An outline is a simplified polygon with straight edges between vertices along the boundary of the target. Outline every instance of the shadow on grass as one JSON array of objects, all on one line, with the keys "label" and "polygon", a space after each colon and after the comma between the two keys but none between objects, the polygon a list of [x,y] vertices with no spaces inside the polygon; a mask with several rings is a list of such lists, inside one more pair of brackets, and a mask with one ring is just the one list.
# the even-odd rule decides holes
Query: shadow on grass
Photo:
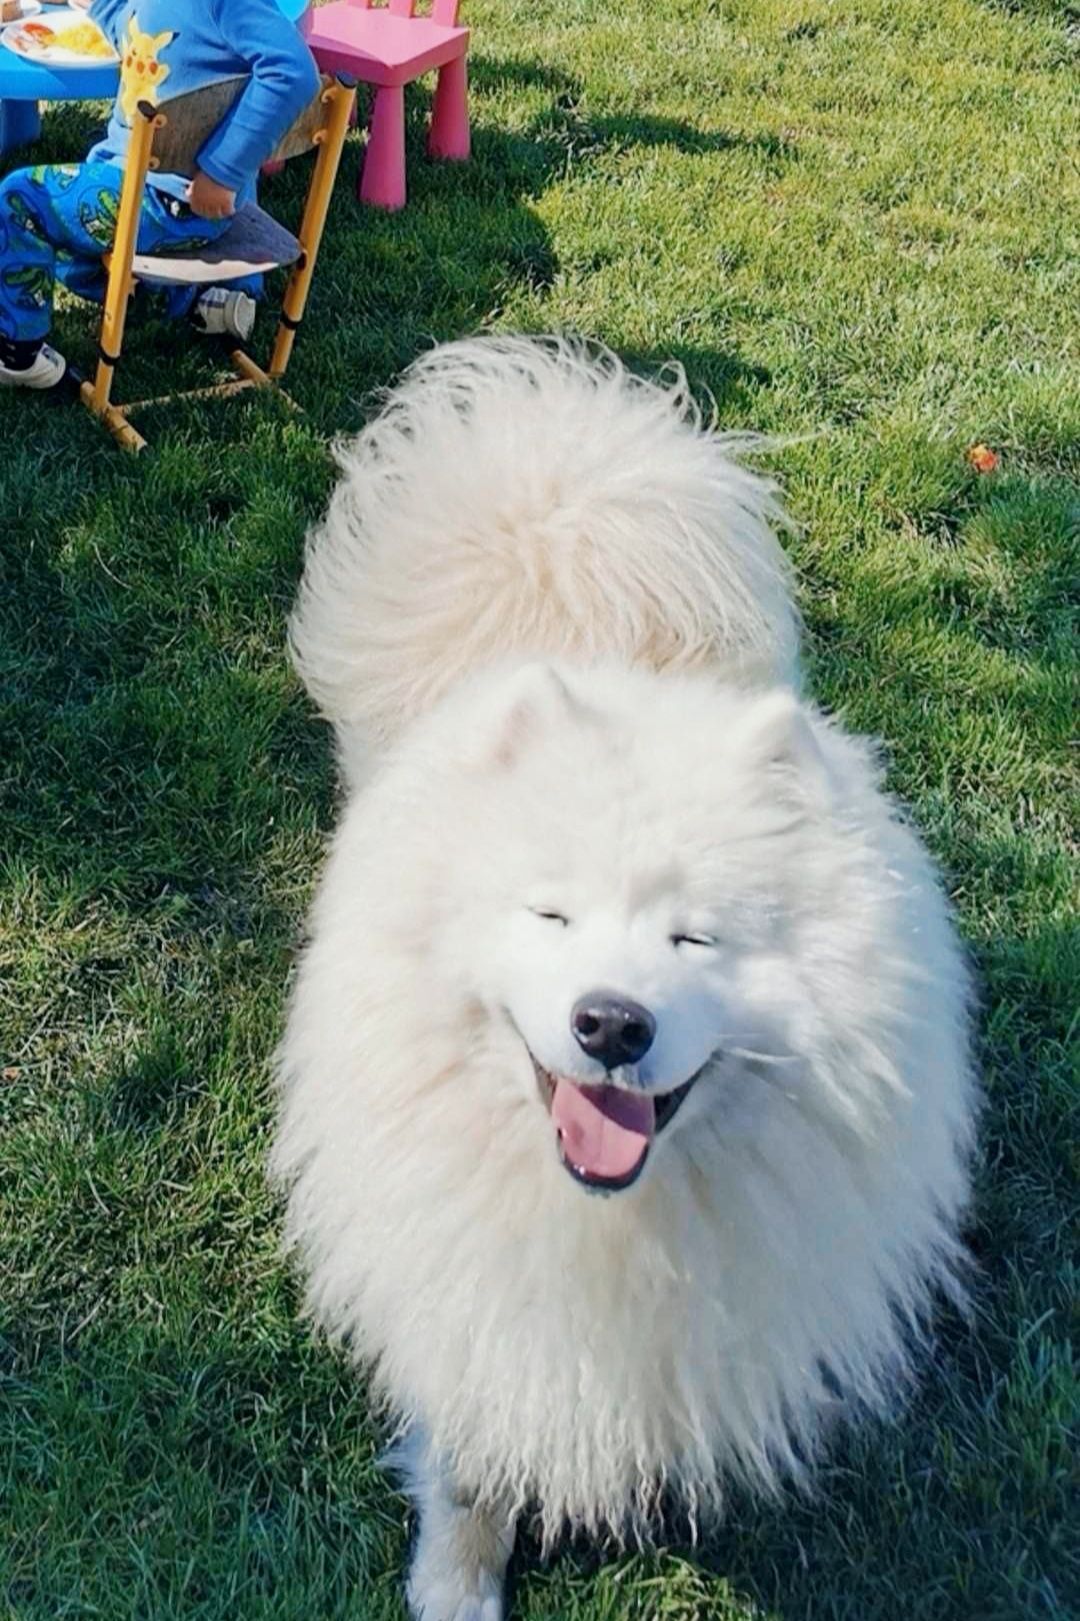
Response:
[{"label": "shadow on grass", "polygon": [[7,1502],[0,1562],[0,1592],[18,1621],[98,1614],[122,1621],[145,1617],[230,1617],[232,1621],[291,1621],[305,1613],[339,1621],[396,1621],[400,1614],[393,1571],[401,1556],[403,1515],[376,1469],[361,1383],[341,1378],[340,1370],[282,1322],[268,1325],[264,1316],[244,1335],[171,1323],[105,1335],[71,1324],[63,1344],[47,1351],[0,1339],[4,1439],[22,1486]]}]

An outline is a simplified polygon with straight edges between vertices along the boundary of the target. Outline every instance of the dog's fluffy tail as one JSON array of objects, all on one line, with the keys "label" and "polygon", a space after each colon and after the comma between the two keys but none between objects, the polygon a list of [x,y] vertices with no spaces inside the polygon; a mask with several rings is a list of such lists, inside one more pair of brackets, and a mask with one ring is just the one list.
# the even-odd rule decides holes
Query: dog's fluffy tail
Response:
[{"label": "dog's fluffy tail", "polygon": [[717,665],[743,681],[793,680],[798,635],[787,564],[773,530],[785,521],[773,483],[740,462],[751,441],[707,431],[678,367],[654,383],[632,376],[613,354],[565,341],[484,337],[437,348],[413,364],[371,425],[337,450],[343,473],[325,519],[310,537],[302,586],[290,629],[295,662],[313,697],[340,732],[347,768],[370,749],[380,750],[464,675],[514,656],[626,661],[659,669]]}]

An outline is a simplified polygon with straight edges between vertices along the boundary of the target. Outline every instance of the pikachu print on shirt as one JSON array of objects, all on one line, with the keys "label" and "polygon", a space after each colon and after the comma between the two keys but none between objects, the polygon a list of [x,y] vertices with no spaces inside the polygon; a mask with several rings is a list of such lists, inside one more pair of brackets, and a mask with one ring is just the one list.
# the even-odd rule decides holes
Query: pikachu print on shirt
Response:
[{"label": "pikachu print on shirt", "polygon": [[122,113],[129,125],[133,122],[140,100],[157,106],[160,87],[171,71],[161,57],[176,37],[176,32],[169,31],[152,35],[140,30],[137,15],[133,12],[129,18],[127,34],[123,44],[119,101]]}]

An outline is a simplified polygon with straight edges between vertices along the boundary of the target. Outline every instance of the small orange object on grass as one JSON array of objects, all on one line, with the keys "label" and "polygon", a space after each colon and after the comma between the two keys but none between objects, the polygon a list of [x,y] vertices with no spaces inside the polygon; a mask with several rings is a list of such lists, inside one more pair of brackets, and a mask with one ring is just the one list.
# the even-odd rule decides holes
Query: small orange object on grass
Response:
[{"label": "small orange object on grass", "polygon": [[978,472],[984,474],[992,472],[999,466],[999,455],[984,443],[977,443],[968,449],[966,458],[971,466]]}]

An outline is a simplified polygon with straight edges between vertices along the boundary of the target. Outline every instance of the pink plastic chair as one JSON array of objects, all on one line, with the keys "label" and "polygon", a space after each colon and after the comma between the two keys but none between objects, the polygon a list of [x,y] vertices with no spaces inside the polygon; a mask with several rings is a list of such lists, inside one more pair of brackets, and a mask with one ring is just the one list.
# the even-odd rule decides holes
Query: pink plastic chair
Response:
[{"label": "pink plastic chair", "polygon": [[335,0],[331,4],[313,9],[307,14],[305,37],[321,70],[358,79],[375,87],[369,138],[358,191],[362,201],[390,210],[400,209],[406,202],[404,86],[429,70],[438,69],[428,144],[429,153],[436,158],[463,160],[470,156],[466,61],[470,30],[457,24],[460,0],[432,0],[431,16],[414,15],[415,0],[389,0],[386,5],[372,6],[370,0]]}]

